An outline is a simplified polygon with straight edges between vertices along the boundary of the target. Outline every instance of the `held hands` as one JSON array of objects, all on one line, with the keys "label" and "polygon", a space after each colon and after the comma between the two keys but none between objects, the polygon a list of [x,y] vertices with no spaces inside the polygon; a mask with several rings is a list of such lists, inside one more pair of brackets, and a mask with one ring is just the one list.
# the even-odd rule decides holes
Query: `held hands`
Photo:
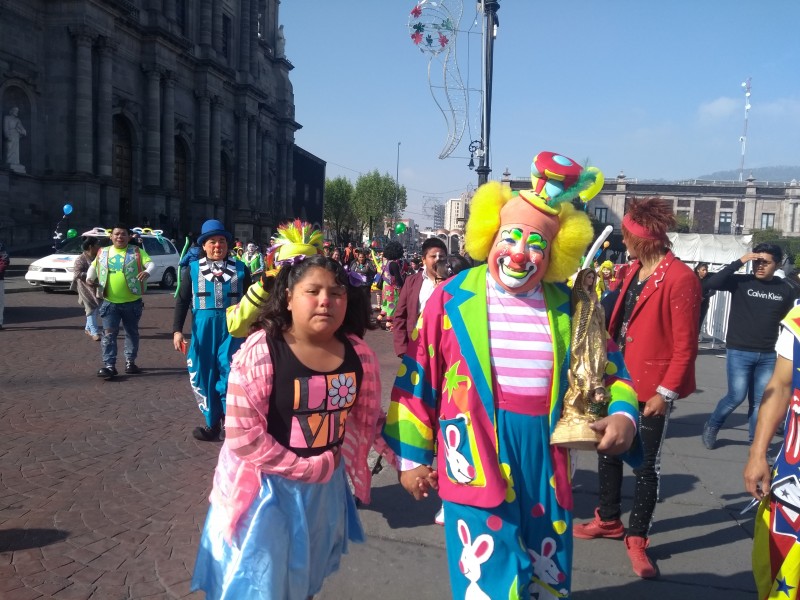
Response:
[{"label": "held hands", "polygon": [[417,500],[427,497],[430,490],[438,490],[438,472],[430,467],[425,465],[421,465],[411,470],[399,472],[398,475],[399,481],[405,490],[408,492]]},{"label": "held hands", "polygon": [[137,279],[140,281],[144,281],[150,277],[150,273],[146,271],[142,271],[137,275]]},{"label": "held hands", "polygon": [[609,416],[589,425],[592,430],[602,434],[602,438],[597,447],[597,451],[602,454],[615,455],[624,453],[629,449],[633,441],[636,432],[633,422],[626,415],[618,414]]}]

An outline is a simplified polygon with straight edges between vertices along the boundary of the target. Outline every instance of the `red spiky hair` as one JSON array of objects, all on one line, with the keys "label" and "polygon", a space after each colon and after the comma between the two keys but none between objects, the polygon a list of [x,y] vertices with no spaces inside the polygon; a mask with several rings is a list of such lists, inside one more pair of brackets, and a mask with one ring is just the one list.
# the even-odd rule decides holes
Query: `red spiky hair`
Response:
[{"label": "red spiky hair", "polygon": [[626,210],[626,215],[639,225],[645,228],[653,234],[659,237],[659,239],[647,239],[637,236],[626,228],[624,222],[622,226],[623,232],[636,247],[636,251],[638,256],[654,256],[662,253],[665,247],[669,248],[671,244],[667,236],[667,232],[675,227],[676,222],[671,203],[659,197],[650,197],[639,199],[634,197],[629,200]]}]

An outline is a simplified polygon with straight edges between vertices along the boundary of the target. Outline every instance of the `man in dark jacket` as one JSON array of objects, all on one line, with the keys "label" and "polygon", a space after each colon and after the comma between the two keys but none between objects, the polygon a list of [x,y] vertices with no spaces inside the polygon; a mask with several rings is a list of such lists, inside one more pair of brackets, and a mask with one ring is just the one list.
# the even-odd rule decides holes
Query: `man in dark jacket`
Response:
[{"label": "man in dark jacket", "polygon": [[447,249],[444,241],[436,237],[430,237],[422,243],[422,261],[423,265],[420,271],[407,278],[400,294],[393,322],[393,338],[395,353],[401,357],[405,355],[410,333],[414,329],[416,322],[424,307],[425,303],[432,293],[436,285],[436,275],[435,266],[437,262],[447,256]]},{"label": "man in dark jacket", "polygon": [[[764,389],[772,374],[776,360],[775,347],[779,332],[779,324],[793,305],[796,294],[795,290],[783,279],[774,275],[783,257],[782,249],[775,245],[763,243],[756,246],[753,251],[734,261],[718,272],[703,279],[703,290],[727,291],[732,294],[726,339],[726,355],[728,392],[719,402],[703,428],[702,439],[704,446],[709,450],[714,448],[718,432],[727,418],[743,401],[748,394],[749,441],[753,440],[759,407]],[[753,265],[753,274],[735,274],[749,260]]]}]

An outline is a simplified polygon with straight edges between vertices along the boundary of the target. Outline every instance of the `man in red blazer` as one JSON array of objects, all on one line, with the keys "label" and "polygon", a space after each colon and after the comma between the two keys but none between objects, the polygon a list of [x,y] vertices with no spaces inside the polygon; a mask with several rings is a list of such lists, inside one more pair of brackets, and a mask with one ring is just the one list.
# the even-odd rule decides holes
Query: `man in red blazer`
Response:
[{"label": "man in red blazer", "polygon": [[395,352],[400,357],[405,355],[409,339],[409,334],[413,330],[424,305],[436,286],[436,273],[434,267],[438,260],[446,258],[447,254],[447,247],[442,239],[435,237],[430,237],[422,243],[422,261],[423,265],[419,272],[407,278],[401,290],[393,320],[393,340]]},{"label": "man in red blazer", "polygon": [[626,272],[609,323],[609,333],[621,348],[640,403],[640,433],[644,454],[643,464],[635,470],[636,484],[627,535],[620,518],[621,509],[622,461],[616,457],[599,454],[600,502],[592,522],[574,526],[573,535],[581,539],[625,537],[628,555],[635,573],[644,578],[656,577],[657,571],[645,551],[649,544],[648,534],[657,500],[660,471],[660,453],[673,400],[690,395],[695,389],[695,365],[700,306],[702,293],[699,281],[691,269],[672,254],[667,232],[675,223],[671,204],[659,198],[648,198],[641,201],[631,200],[622,224],[623,240],[633,260]]}]

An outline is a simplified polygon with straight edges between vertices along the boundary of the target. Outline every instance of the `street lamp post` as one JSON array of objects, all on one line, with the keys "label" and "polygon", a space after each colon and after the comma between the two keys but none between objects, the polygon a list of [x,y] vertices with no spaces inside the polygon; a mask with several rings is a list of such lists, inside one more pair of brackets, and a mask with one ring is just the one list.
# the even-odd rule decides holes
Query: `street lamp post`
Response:
[{"label": "street lamp post", "polygon": [[493,68],[493,49],[496,32],[499,22],[497,18],[497,12],[499,8],[499,0],[481,0],[484,17],[483,42],[483,98],[482,127],[480,145],[475,151],[471,151],[478,159],[478,165],[475,169],[478,175],[478,186],[488,182],[488,176],[491,171],[489,164],[489,152],[491,109]]},{"label": "street lamp post", "polygon": [[744,169],[748,121],[748,115],[751,108],[750,100],[751,92],[751,78],[749,78],[741,84],[745,94],[745,100],[744,123],[743,135],[739,138],[741,145],[741,161],[740,166],[739,181],[742,182]]}]

